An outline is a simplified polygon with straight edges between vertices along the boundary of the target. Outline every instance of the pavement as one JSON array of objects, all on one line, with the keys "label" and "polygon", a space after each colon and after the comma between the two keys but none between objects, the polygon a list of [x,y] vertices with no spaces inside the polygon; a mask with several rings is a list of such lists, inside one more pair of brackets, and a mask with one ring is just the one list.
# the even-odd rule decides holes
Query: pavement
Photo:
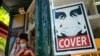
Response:
[{"label": "pavement", "polygon": [[0,52],[0,56],[5,56],[3,52]]}]

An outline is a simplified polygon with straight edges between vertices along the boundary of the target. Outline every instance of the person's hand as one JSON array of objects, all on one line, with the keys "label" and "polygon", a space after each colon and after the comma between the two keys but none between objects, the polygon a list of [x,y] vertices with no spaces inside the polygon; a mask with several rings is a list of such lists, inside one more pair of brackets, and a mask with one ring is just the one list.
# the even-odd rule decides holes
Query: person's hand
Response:
[{"label": "person's hand", "polygon": [[26,50],[22,48],[23,49],[20,49],[18,53],[17,52],[16,56],[20,56],[21,54],[22,53]]},{"label": "person's hand", "polygon": [[13,46],[13,48],[15,48],[16,50],[18,43],[19,45],[19,40],[21,39],[17,38],[16,39],[16,40]]},{"label": "person's hand", "polygon": [[16,43],[19,43],[20,39],[19,37],[17,38],[16,39]]}]

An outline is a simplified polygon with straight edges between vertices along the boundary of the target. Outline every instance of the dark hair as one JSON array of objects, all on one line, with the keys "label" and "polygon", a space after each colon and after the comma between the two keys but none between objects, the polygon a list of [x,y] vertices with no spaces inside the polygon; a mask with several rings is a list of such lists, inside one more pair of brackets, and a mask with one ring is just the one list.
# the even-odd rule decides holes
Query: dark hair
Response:
[{"label": "dark hair", "polygon": [[28,40],[28,35],[25,33],[21,33],[20,35],[19,33],[19,38],[22,39],[26,40],[27,42]]}]

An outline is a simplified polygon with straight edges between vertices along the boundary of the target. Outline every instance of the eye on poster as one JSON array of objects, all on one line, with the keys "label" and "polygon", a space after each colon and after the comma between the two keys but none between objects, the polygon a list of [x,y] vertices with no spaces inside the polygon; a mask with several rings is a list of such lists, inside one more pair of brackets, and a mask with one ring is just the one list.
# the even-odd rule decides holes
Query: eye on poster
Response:
[{"label": "eye on poster", "polygon": [[64,5],[65,6],[60,6],[53,9],[52,10],[52,16],[53,18],[51,19],[52,31],[52,36],[53,42],[54,54],[57,55],[62,55],[71,54],[83,52],[89,52],[96,51],[94,40],[93,34],[90,26],[89,20],[88,20],[85,8],[83,2],[78,2],[80,3],[71,4],[66,6]]}]

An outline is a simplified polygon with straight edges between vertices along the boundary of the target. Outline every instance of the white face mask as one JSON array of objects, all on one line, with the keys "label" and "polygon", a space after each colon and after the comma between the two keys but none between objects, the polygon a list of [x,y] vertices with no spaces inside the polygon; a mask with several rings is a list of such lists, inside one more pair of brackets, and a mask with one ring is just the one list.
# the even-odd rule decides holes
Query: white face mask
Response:
[{"label": "white face mask", "polygon": [[26,48],[27,46],[27,44],[20,44],[21,49],[22,48]]}]

